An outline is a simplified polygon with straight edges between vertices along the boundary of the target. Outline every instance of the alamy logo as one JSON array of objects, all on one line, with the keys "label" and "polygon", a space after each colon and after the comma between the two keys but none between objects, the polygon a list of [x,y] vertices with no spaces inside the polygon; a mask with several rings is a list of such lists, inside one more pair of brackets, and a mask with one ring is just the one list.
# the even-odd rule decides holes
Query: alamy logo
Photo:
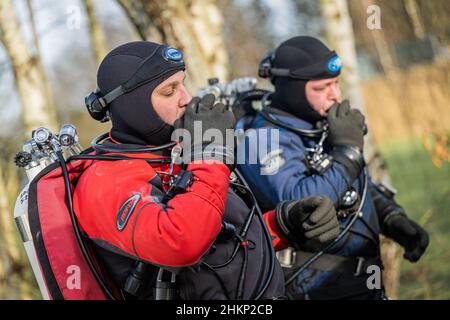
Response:
[{"label": "alamy logo", "polygon": [[[240,128],[239,130],[227,129],[225,133],[220,130],[213,128],[203,131],[201,121],[195,121],[192,135],[187,129],[176,129],[172,134],[171,141],[180,141],[183,148],[182,155],[175,160],[175,164],[188,163],[192,161],[211,160],[225,161],[226,164],[250,165],[255,164],[260,164],[261,168],[261,175],[269,175],[276,174],[279,168],[284,165],[286,161],[282,155],[283,150],[279,147],[280,139],[280,132],[278,128],[271,128],[249,129],[244,133]],[[204,141],[213,141],[208,144],[202,143]],[[218,148],[220,145],[226,148]]]},{"label": "alamy logo", "polygon": [[371,275],[367,278],[366,284],[368,289],[371,290],[380,290],[382,287],[382,274],[380,266],[376,265],[371,265],[367,267],[366,273]]},{"label": "alamy logo", "polygon": [[68,7],[66,11],[67,15],[66,25],[69,30],[79,30],[81,27],[81,18],[82,20],[81,10],[79,6],[75,5],[72,5]]},{"label": "alamy logo", "polygon": [[66,282],[67,288],[71,290],[80,290],[81,288],[81,271],[79,266],[75,265],[71,265],[67,267],[66,272],[69,275]]},{"label": "alamy logo", "polygon": [[371,30],[378,30],[382,29],[381,22],[381,8],[377,5],[369,5],[367,8],[366,12],[370,15],[367,19],[366,24],[368,29]]},{"label": "alamy logo", "polygon": [[261,174],[264,175],[272,175],[278,172],[279,169],[284,165],[286,161],[284,157],[282,156],[283,150],[284,149],[279,148],[272,151],[263,157],[260,162],[261,162]]}]

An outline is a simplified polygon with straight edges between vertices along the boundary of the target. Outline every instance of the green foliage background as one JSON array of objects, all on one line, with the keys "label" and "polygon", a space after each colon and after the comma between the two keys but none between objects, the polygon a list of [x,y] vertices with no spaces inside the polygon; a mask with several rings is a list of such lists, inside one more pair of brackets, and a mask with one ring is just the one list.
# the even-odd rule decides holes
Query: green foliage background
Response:
[{"label": "green foliage background", "polygon": [[392,182],[398,192],[396,199],[405,208],[408,215],[425,227],[430,235],[430,244],[426,253],[418,263],[412,264],[405,260],[402,261],[399,295],[399,299],[450,299],[450,174],[450,162],[443,162],[440,169],[433,165],[430,154],[425,151],[420,139],[407,139],[381,145],[380,150],[387,163]]}]

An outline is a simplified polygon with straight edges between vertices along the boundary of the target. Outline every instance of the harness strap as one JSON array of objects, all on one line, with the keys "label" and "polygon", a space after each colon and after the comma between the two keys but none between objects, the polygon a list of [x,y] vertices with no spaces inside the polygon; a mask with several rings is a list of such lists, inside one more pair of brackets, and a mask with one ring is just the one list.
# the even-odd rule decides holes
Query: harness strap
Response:
[{"label": "harness strap", "polygon": [[[376,265],[382,267],[382,262],[380,257],[359,257],[353,258],[330,254],[325,253],[317,260],[311,264],[309,268],[322,271],[331,271],[341,273],[353,274],[356,278],[357,277],[365,273],[368,267],[372,265]],[[293,252],[291,267],[288,269],[296,269],[300,267],[316,253],[307,252],[299,250]]]}]

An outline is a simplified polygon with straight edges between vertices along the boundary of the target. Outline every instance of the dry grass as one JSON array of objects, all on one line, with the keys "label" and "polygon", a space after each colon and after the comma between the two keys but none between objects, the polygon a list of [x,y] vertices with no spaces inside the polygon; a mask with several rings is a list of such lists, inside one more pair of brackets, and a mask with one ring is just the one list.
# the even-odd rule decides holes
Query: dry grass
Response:
[{"label": "dry grass", "polygon": [[422,136],[432,132],[438,133],[450,130],[450,60],[437,61],[431,65],[417,65],[408,70],[394,72],[387,77],[377,77],[363,83],[363,90],[372,133],[377,143],[386,143],[401,138],[416,136]]}]

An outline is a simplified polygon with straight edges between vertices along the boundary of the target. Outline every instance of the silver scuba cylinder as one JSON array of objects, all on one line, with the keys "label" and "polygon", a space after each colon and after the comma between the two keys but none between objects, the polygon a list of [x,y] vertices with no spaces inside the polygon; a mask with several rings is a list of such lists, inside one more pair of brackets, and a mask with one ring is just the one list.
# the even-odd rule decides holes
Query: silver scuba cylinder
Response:
[{"label": "silver scuba cylinder", "polygon": [[14,212],[14,219],[23,242],[28,259],[42,295],[43,299],[50,300],[50,295],[45,283],[44,276],[40,266],[30,228],[28,213],[28,195],[30,183],[39,173],[51,164],[57,161],[56,151],[62,150],[65,159],[71,156],[79,154],[82,149],[78,142],[78,138],[75,126],[66,123],[61,129],[59,135],[55,135],[48,129],[41,127],[33,131],[32,135],[32,139],[24,143],[21,151],[16,154],[15,161],[16,165],[24,169],[27,177],[27,182],[25,186],[19,194],[16,201]]},{"label": "silver scuba cylinder", "polygon": [[40,268],[38,259],[31,233],[28,218],[28,197],[29,181],[22,190],[19,195],[16,201],[14,212],[14,219],[17,226],[29,261],[33,272],[42,295],[43,299],[48,300],[50,299],[49,293],[44,280],[43,274]]}]

